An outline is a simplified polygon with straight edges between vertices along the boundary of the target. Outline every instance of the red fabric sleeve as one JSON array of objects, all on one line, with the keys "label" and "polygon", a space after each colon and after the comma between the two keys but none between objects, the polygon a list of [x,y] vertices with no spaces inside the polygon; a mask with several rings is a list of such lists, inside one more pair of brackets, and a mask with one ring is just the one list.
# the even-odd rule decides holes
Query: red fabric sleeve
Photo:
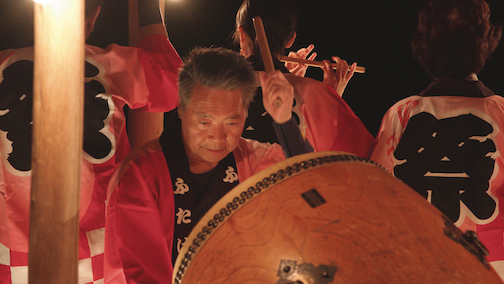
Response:
[{"label": "red fabric sleeve", "polygon": [[87,54],[86,60],[94,61],[93,64],[100,68],[100,72],[107,84],[106,88],[108,92],[124,101],[132,109],[142,108],[147,111],[158,112],[166,112],[176,107],[178,100],[178,70],[183,62],[167,38],[160,35],[151,35],[143,38],[138,47],[128,47],[111,44],[104,50],[91,46],[86,46]]},{"label": "red fabric sleeve", "polygon": [[361,121],[341,97],[336,92],[333,88],[321,82],[308,78],[292,75],[286,76],[294,87],[296,91],[302,99],[301,106],[301,111],[306,122],[307,127],[306,134],[307,139],[316,151],[342,151],[352,153],[365,158],[369,158],[376,144],[376,140],[369,132]]},{"label": "red fabric sleeve", "polygon": [[[174,203],[170,177],[163,154],[159,147],[155,152],[151,149],[146,153],[135,152],[132,159],[128,158],[127,163],[122,165],[116,178],[117,186],[110,196],[107,211],[106,254],[105,277],[106,283],[121,283],[125,278],[126,283],[171,283],[173,269],[171,260],[174,220]],[[151,146],[152,142],[141,148],[141,152]]]},{"label": "red fabric sleeve", "polygon": [[[174,48],[170,42],[166,37],[158,35],[143,37],[138,45],[139,49],[138,56],[142,65],[145,75],[146,82],[149,89],[150,97],[149,103],[142,109],[149,111],[166,112],[176,107],[178,100],[178,70],[182,65],[182,61]],[[164,110],[163,106],[168,106],[168,110]]]},{"label": "red fabric sleeve", "polygon": [[281,161],[285,160],[285,156],[280,145],[277,144],[261,143],[255,140],[241,138],[237,147],[233,152],[238,170],[240,183],[242,182],[251,176]]},{"label": "red fabric sleeve", "polygon": [[333,95],[338,102],[338,121],[339,125],[338,130],[338,135],[332,146],[329,148],[334,149],[339,149],[336,151],[343,151],[355,154],[361,157],[370,158],[373,151],[376,145],[376,140],[369,132],[362,122],[354,113],[348,105],[336,92],[332,87],[328,87],[329,92]]}]

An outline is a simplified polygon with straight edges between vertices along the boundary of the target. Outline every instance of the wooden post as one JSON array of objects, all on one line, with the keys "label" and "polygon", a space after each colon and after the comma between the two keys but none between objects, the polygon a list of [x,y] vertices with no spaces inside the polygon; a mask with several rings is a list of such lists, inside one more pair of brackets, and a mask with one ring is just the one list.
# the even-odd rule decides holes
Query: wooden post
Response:
[{"label": "wooden post", "polygon": [[[132,151],[133,150],[139,147],[143,144],[160,136],[163,131],[164,125],[164,113],[147,112],[141,109],[130,109],[128,115],[128,123],[127,127],[129,140]],[[138,0],[129,0],[129,46],[136,46],[140,39],[139,26],[139,22],[137,10]],[[160,9],[164,24],[165,6],[165,0],[160,0]]]},{"label": "wooden post", "polygon": [[84,0],[44,0],[45,4],[35,3],[35,45],[34,80],[32,171],[29,258],[29,283],[77,283],[78,246],[79,196],[83,132],[84,68]]}]

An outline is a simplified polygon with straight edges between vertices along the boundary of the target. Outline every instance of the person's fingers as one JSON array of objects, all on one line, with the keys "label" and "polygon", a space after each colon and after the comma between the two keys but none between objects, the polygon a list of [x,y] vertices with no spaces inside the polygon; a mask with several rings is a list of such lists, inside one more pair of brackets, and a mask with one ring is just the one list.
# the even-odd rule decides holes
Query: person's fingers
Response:
[{"label": "person's fingers", "polygon": [[297,66],[289,70],[289,72],[297,76],[304,77],[307,66],[304,64],[298,64]]},{"label": "person's fingers", "polygon": [[263,89],[263,96],[267,98],[269,102],[277,98],[273,98],[273,97],[280,88],[281,90],[281,84],[285,82],[282,81],[282,75],[280,71],[276,69],[276,71],[268,75],[264,72],[260,72],[260,76],[261,85]]},{"label": "person's fingers", "polygon": [[324,73],[323,80],[324,83],[331,85],[333,85],[335,80],[334,75],[334,74],[331,62],[329,60],[325,60],[323,61],[324,65],[322,68]]},{"label": "person's fingers", "polygon": [[314,60],[316,58],[317,54],[318,53],[314,52],[306,59],[310,60]]},{"label": "person's fingers", "polygon": [[349,68],[347,62],[336,56],[333,56],[332,59],[337,65],[336,71],[335,74],[336,78],[334,79],[338,81],[338,82],[344,79],[346,74],[347,74]]},{"label": "person's fingers", "polygon": [[299,51],[297,52],[290,51],[288,55],[288,57],[297,58],[301,58],[299,54]]},{"label": "person's fingers", "polygon": [[313,43],[312,45],[311,43],[307,48],[304,48],[302,49],[303,53],[303,58],[305,58],[306,59],[309,54],[313,51],[314,47]]},{"label": "person's fingers", "polygon": [[334,56],[333,55],[332,60],[338,64],[342,64],[340,65],[344,68],[348,68],[348,65],[346,61],[336,56]]},{"label": "person's fingers", "polygon": [[304,59],[306,59],[311,52],[313,51],[314,47],[313,43],[312,45],[311,43],[308,47],[299,49],[297,52],[290,51],[288,55],[290,57]]},{"label": "person's fingers", "polygon": [[341,75],[342,75],[341,79],[343,79],[345,77],[349,70],[349,66],[347,62],[345,60],[341,60],[341,66],[342,70]]},{"label": "person's fingers", "polygon": [[357,65],[357,64],[355,61],[350,67],[349,71],[346,76],[346,80],[349,81],[353,76],[355,72]]}]

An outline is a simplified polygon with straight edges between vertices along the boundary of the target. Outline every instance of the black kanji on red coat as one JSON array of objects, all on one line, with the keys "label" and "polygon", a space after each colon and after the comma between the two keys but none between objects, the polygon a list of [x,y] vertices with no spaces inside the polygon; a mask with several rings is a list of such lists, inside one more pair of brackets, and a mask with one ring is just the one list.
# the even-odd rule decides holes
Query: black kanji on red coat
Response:
[{"label": "black kanji on red coat", "polygon": [[32,128],[32,113],[33,91],[33,61],[22,60],[14,63],[7,67],[3,72],[3,79],[0,85],[0,108],[1,112],[0,119],[0,130],[7,132],[7,139],[12,142],[12,151],[8,157],[8,162],[16,169],[20,171],[29,171],[31,168],[31,150]]},{"label": "black kanji on red coat", "polygon": [[[3,79],[0,83],[0,130],[7,132],[7,139],[12,142],[12,152],[8,154],[8,161],[12,167],[20,171],[31,171],[32,108],[33,102],[33,62],[28,60],[20,60],[8,66],[3,72]],[[105,93],[105,89],[101,83],[91,79],[85,85],[84,135],[83,150],[96,159],[100,159],[106,157],[112,149],[111,141],[101,132],[105,125],[105,120],[108,116],[110,111],[107,100],[99,96],[99,94]],[[93,77],[99,74],[99,69],[92,65],[86,62],[85,74],[87,78]]]},{"label": "black kanji on red coat", "polygon": [[394,175],[403,181],[425,197],[431,192],[431,202],[454,222],[458,220],[460,213],[460,203],[462,202],[478,219],[483,220],[490,218],[496,209],[496,204],[494,200],[487,192],[489,188],[489,182],[494,170],[495,160],[490,156],[497,151],[494,142],[488,137],[494,130],[490,123],[472,114],[466,114],[439,120],[429,113],[423,112],[411,117],[398,145],[394,153],[395,158],[400,161],[394,168]]}]

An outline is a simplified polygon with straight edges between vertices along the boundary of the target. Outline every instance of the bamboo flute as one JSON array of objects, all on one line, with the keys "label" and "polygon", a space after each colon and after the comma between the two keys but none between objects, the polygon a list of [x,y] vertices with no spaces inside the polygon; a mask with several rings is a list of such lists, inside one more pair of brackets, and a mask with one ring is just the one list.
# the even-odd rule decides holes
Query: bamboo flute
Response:
[{"label": "bamboo flute", "polygon": [[[309,66],[319,67],[323,67],[325,66],[324,62],[320,61],[316,61],[304,59],[294,58],[286,56],[279,56],[279,60],[282,62],[299,63],[305,64]],[[365,67],[360,66],[356,66],[355,73],[365,73]],[[333,63],[330,65],[334,68],[332,69],[337,69],[338,65]]]}]

